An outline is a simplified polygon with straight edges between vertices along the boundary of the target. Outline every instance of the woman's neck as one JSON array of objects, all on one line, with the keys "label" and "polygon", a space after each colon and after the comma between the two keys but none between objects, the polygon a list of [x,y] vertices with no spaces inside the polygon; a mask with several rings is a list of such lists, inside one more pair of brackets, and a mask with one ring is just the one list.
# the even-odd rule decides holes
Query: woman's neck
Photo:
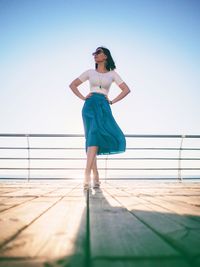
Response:
[{"label": "woman's neck", "polygon": [[99,72],[108,72],[108,71],[105,67],[105,65],[103,61],[102,63],[98,63],[97,70]]}]

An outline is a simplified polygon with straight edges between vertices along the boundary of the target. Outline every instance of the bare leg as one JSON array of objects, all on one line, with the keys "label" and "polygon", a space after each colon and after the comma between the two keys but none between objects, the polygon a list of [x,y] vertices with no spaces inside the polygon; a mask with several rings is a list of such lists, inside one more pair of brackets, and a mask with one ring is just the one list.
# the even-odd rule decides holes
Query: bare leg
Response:
[{"label": "bare leg", "polygon": [[93,165],[96,155],[98,147],[99,146],[89,146],[87,150],[87,161],[85,171],[85,176],[84,183],[89,183],[91,178],[91,176],[90,178],[91,172]]},{"label": "bare leg", "polygon": [[95,182],[99,182],[99,175],[97,167],[97,158],[95,157],[94,159],[92,168],[93,172],[93,181]]}]

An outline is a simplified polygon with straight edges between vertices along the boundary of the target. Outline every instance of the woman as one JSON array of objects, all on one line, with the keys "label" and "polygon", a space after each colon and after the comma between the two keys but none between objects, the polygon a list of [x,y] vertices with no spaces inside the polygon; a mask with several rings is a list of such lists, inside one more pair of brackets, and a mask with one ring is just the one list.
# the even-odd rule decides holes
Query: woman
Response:
[{"label": "woman", "polygon": [[[72,91],[81,99],[85,101],[82,110],[82,116],[86,142],[85,140],[85,145],[87,157],[87,161],[84,176],[84,189],[88,189],[90,187],[91,177],[91,172],[93,169],[93,188],[97,188],[100,186],[99,175],[97,167],[97,160],[96,155],[111,154],[115,154],[124,152],[126,148],[126,141],[123,133],[113,117],[110,105],[114,104],[126,96],[130,91],[129,87],[126,84],[114,70],[116,67],[110,52],[107,48],[102,46],[97,48],[93,54],[95,62],[95,69],[90,69],[84,72],[69,85]],[[108,97],[109,89],[113,81],[117,84],[122,91],[120,94],[111,101]],[[84,97],[79,91],[77,87],[88,79],[90,83],[90,93]]]}]

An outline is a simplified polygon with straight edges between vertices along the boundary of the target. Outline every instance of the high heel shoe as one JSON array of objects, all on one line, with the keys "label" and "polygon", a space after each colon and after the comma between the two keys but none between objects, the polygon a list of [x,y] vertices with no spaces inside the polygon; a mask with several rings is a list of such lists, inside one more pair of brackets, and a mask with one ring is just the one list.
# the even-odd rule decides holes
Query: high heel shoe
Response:
[{"label": "high heel shoe", "polygon": [[90,188],[91,186],[91,184],[89,183],[83,183],[83,187],[85,191],[86,190]]},{"label": "high heel shoe", "polygon": [[93,189],[100,188],[100,182],[96,182],[93,184],[93,188],[95,188]]},{"label": "high heel shoe", "polygon": [[[99,180],[93,179],[93,188],[99,188],[101,183]],[[99,178],[98,177],[98,179],[99,179]]]},{"label": "high heel shoe", "polygon": [[89,189],[91,186],[91,177],[90,176],[85,174],[85,177],[83,183],[83,188],[85,189]]},{"label": "high heel shoe", "polygon": [[99,180],[99,174],[97,173],[98,174],[94,174],[93,177],[93,188],[99,188],[100,187],[100,183],[101,183]]}]

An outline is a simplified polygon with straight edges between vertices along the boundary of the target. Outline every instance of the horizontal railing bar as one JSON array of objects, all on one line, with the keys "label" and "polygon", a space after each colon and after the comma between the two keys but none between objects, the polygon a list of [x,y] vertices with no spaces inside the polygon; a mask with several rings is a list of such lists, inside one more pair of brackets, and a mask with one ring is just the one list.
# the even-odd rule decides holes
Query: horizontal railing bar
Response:
[{"label": "horizontal railing bar", "polygon": [[84,135],[82,134],[0,134],[0,137],[84,137]]},{"label": "horizontal railing bar", "polygon": [[[153,148],[149,147],[145,148],[146,147],[142,148],[127,148],[127,150],[180,150],[180,148],[165,148],[155,147]],[[181,150],[200,150],[200,148],[181,148]]]},{"label": "horizontal railing bar", "polygon": [[[84,134],[18,134],[16,133],[12,134],[8,134],[4,133],[6,134],[0,134],[0,137],[84,137]],[[144,134],[125,134],[125,137],[143,138],[181,138],[184,136],[184,138],[200,138],[200,135],[163,135],[148,134],[142,135]]]},{"label": "horizontal railing bar", "polygon": [[[130,160],[200,160],[200,158],[168,158],[98,158],[98,160]],[[31,160],[85,160],[88,158],[29,158],[30,161]],[[11,158],[7,157],[3,157],[5,158],[0,158],[0,160],[27,160],[28,158],[23,158],[17,157],[19,158],[13,157]]]},{"label": "horizontal railing bar", "polygon": [[[85,150],[85,148],[77,147],[79,148],[71,148],[55,147],[29,147],[29,149],[34,150],[55,150],[53,149],[58,150]],[[164,147],[160,148],[158,147],[150,148],[152,147],[137,148],[133,147],[135,148],[130,147],[128,148],[127,146],[126,150],[179,150],[181,149],[179,148],[162,148]],[[0,147],[0,149],[28,149],[28,147]],[[181,150],[200,150],[200,148],[182,148]]]},{"label": "horizontal railing bar", "polygon": [[[176,177],[160,177],[162,178],[157,177],[153,178],[154,177],[143,177],[135,178],[137,177],[125,178],[113,178],[105,177],[107,178],[102,178],[100,179],[104,181],[111,180],[174,180],[178,178]],[[32,177],[31,180],[66,180],[76,180],[74,181],[80,180],[81,184],[82,182],[83,177],[75,177],[77,178],[71,177],[36,177]],[[0,177],[0,180],[27,180],[27,178],[21,177],[4,177]],[[199,177],[184,177],[184,180],[198,180],[200,179],[200,175]]]},{"label": "horizontal railing bar", "polygon": [[[152,147],[154,148],[150,147],[146,147],[142,148],[125,148],[128,150],[180,150],[180,148],[169,148],[163,147],[165,148],[161,147],[163,148],[157,147]],[[181,148],[181,150],[200,150],[200,148]]]},{"label": "horizontal railing bar", "polygon": [[[200,170],[200,168],[97,168],[100,170]],[[14,167],[12,168],[0,168],[0,170],[29,170],[27,169],[36,170],[83,170],[86,168],[80,168],[76,167],[72,168],[46,168],[48,167],[40,168],[35,167],[29,168],[18,167]]]},{"label": "horizontal railing bar", "polygon": [[76,148],[72,148],[74,147],[70,148],[56,147],[28,147],[30,148],[26,147],[0,147],[0,149],[29,149],[33,150],[35,149],[50,150],[56,149],[60,150],[58,149],[65,150],[76,150],[76,149],[80,150],[84,150],[85,149],[80,147]]}]

